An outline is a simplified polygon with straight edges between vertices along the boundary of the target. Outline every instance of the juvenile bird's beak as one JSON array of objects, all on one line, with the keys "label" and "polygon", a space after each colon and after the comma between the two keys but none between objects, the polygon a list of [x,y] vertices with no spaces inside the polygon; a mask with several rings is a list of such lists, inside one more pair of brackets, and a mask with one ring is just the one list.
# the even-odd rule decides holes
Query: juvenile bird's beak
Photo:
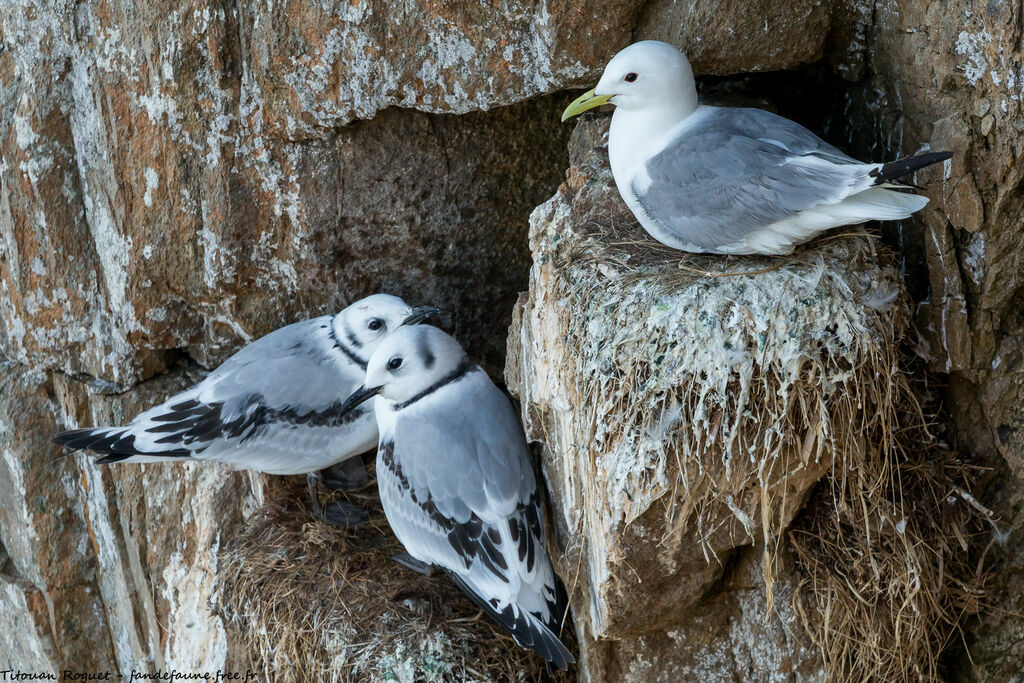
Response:
[{"label": "juvenile bird's beak", "polygon": [[586,111],[610,102],[609,101],[614,95],[595,95],[594,89],[591,89],[572,102],[564,111],[560,120],[564,122],[569,118],[580,114]]},{"label": "juvenile bird's beak", "polygon": [[343,416],[350,412],[359,405],[381,392],[383,386],[374,387],[368,388],[364,386],[358,389],[344,401],[339,410],[338,417]]},{"label": "juvenile bird's beak", "polygon": [[422,306],[413,308],[410,314],[400,325],[414,325],[420,323],[433,316],[439,315],[441,311],[439,308],[431,306]]}]

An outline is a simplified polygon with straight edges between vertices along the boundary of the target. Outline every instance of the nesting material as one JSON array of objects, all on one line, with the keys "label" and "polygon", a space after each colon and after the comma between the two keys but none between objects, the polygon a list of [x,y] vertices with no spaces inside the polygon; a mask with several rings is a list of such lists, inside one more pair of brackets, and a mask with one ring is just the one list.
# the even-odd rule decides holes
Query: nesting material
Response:
[{"label": "nesting material", "polygon": [[872,442],[869,462],[844,477],[830,477],[817,491],[793,526],[788,539],[796,554],[801,589],[794,593],[794,603],[834,680],[943,681],[940,659],[944,649],[962,645],[961,625],[984,604],[984,553],[1002,534],[998,521],[969,492],[981,471],[957,457],[928,431],[920,410],[912,403],[896,414],[898,428],[888,445]]},{"label": "nesting material", "polygon": [[[598,148],[575,166],[558,194],[531,217],[532,286],[511,351],[521,370],[508,377],[528,409],[528,429],[549,447],[546,468],[562,495],[553,495],[559,521],[584,544],[582,566],[590,591],[595,634],[616,635],[615,621],[633,611],[619,593],[640,581],[699,564],[713,569],[692,587],[692,595],[674,594],[674,602],[695,600],[711,581],[724,552],[759,540],[771,549],[812,487],[833,465],[850,470],[864,458],[859,435],[884,416],[893,393],[897,342],[909,319],[895,270],[882,263],[873,240],[865,234],[843,234],[786,257],[734,258],[688,255],[658,245],[641,232],[616,196],[603,149]],[[638,568],[635,559],[657,560]],[[644,532],[628,531],[638,520]],[[656,553],[638,546],[655,544]]]},{"label": "nesting material", "polygon": [[[787,541],[785,531],[819,482],[833,494],[834,511],[819,507],[820,514],[838,516],[874,486],[896,471],[888,462],[899,453],[904,406],[915,404],[900,366],[899,344],[908,327],[908,306],[891,259],[869,234],[856,228],[831,235],[784,257],[734,258],[684,254],[658,245],[645,235],[617,198],[597,123],[578,128],[573,145],[580,151],[559,193],[531,215],[532,270],[529,296],[522,300],[510,333],[508,384],[521,401],[529,434],[546,445],[543,464],[552,493],[559,571],[572,591],[579,629],[595,638],[628,638],[648,631],[685,628],[687,610],[713,590],[729,557],[741,546],[754,544],[763,550],[766,599],[771,610],[776,556]],[[852,545],[867,532],[850,516]],[[827,543],[849,550],[843,534]],[[890,565],[900,564],[900,550],[893,547]],[[830,672],[843,669],[825,657]],[[820,644],[834,637],[818,632]]]},{"label": "nesting material", "polygon": [[389,559],[402,548],[391,533],[375,495],[350,496],[351,502],[369,507],[372,519],[364,528],[342,532],[312,519],[308,508],[301,505],[303,486],[273,492],[272,499],[226,549],[219,596],[220,610],[232,636],[240,641],[251,668],[276,681],[433,681],[570,681],[568,674],[548,678],[541,659],[523,649],[464,597],[444,574],[422,577]]}]

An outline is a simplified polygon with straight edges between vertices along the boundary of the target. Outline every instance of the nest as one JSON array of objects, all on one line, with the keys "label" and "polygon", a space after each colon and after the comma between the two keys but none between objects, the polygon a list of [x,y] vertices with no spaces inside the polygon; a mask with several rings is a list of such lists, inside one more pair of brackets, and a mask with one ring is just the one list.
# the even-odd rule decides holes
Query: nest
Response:
[{"label": "nest", "polygon": [[[1002,535],[992,514],[968,492],[980,475],[979,468],[962,460],[928,429],[927,412],[911,401],[894,407],[895,428],[887,434],[879,431],[864,436],[868,455],[861,466],[850,472],[834,472],[819,487],[789,533],[790,544],[796,553],[802,588],[794,594],[794,604],[833,677],[842,680],[943,680],[939,657],[947,647],[959,645],[963,620],[980,610],[986,577],[983,567],[987,547]],[[903,385],[910,374],[900,374]]]},{"label": "nest", "polygon": [[304,486],[278,485],[270,500],[225,549],[219,587],[219,611],[232,636],[249,658],[248,666],[270,680],[367,681],[569,681],[569,674],[548,675],[542,659],[524,649],[465,598],[444,574],[422,577],[390,559],[403,548],[390,531],[376,495],[348,495],[349,500],[371,511],[369,524],[354,530],[338,530],[312,518],[309,508],[303,504]]},{"label": "nest", "polygon": [[562,302],[557,324],[571,370],[559,369],[567,404],[580,407],[574,422],[592,427],[577,440],[597,446],[602,462],[596,470],[608,472],[601,498],[611,519],[630,523],[646,512],[655,500],[668,499],[666,536],[696,527],[711,560],[722,523],[740,523],[752,538],[757,532],[767,548],[775,547],[803,499],[786,499],[787,481],[795,471],[808,472],[812,484],[825,469],[853,470],[864,460],[863,434],[892,432],[891,409],[905,394],[897,368],[899,339],[910,320],[895,268],[885,266],[872,237],[864,233],[837,235],[788,256],[731,258],[682,254],[653,243],[627,214],[609,212],[610,178],[593,158],[594,168],[581,168],[586,179],[572,199],[572,230],[562,231],[558,215],[547,218],[554,232],[541,254],[558,276],[545,278],[545,300]]},{"label": "nest", "polygon": [[[563,444],[589,444],[590,473],[601,473],[597,501],[601,524],[627,526],[660,504],[665,508],[662,546],[695,532],[709,562],[735,546],[736,526],[764,550],[764,576],[770,610],[778,553],[787,543],[796,551],[803,583],[796,604],[812,640],[821,647],[826,672],[834,678],[891,680],[937,678],[939,656],[981,595],[978,542],[993,520],[969,494],[973,472],[931,436],[909,380],[902,349],[909,322],[908,305],[892,257],[863,229],[834,233],[786,256],[730,258],[683,254],[652,242],[618,201],[604,155],[599,148],[571,169],[561,191],[532,216],[535,264],[525,316],[530,316],[532,355],[549,367],[524,367],[524,372],[551,374],[533,382],[576,411],[571,436],[552,434],[550,418],[532,416],[528,421],[557,452],[572,452]],[[597,522],[578,516],[576,536]],[[615,546],[600,549],[614,564]]]}]

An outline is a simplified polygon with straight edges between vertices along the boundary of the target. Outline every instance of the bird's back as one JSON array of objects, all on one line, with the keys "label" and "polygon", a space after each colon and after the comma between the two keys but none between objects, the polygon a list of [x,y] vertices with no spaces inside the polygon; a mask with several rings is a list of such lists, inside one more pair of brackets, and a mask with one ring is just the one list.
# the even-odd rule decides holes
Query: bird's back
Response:
[{"label": "bird's back", "polygon": [[[880,174],[888,165],[858,162],[795,122],[762,109],[701,107],[690,118],[681,122],[662,149],[648,157],[641,170],[619,186],[623,196],[645,229],[663,244],[688,251],[718,253],[784,253],[830,228],[873,220],[903,219],[927,203],[927,198],[895,191]],[[934,161],[923,159],[912,167],[920,168]]]}]

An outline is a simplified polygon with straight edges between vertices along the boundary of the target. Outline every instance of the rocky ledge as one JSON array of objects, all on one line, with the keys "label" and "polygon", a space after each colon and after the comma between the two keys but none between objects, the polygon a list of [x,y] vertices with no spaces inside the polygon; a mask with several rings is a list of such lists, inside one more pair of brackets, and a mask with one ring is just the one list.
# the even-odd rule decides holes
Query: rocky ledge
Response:
[{"label": "rocky ledge", "polygon": [[604,122],[585,122],[573,135],[571,168],[557,194],[532,214],[530,240],[533,262],[529,294],[521,297],[510,333],[506,380],[520,400],[528,435],[544,444],[542,464],[551,493],[553,555],[572,595],[583,665],[591,681],[814,678],[852,669],[829,653],[834,643],[817,631],[800,588],[825,559],[806,550],[819,539],[810,531],[799,545],[787,541],[796,516],[833,517],[853,499],[866,503],[873,512],[830,544],[857,544],[881,516],[896,514],[882,486],[842,488],[849,476],[885,481],[896,470],[893,444],[911,395],[897,350],[910,320],[905,295],[889,254],[867,233],[856,228],[834,233],[788,256],[741,259],[684,254],[663,248],[642,232],[619,198],[607,164]]}]

